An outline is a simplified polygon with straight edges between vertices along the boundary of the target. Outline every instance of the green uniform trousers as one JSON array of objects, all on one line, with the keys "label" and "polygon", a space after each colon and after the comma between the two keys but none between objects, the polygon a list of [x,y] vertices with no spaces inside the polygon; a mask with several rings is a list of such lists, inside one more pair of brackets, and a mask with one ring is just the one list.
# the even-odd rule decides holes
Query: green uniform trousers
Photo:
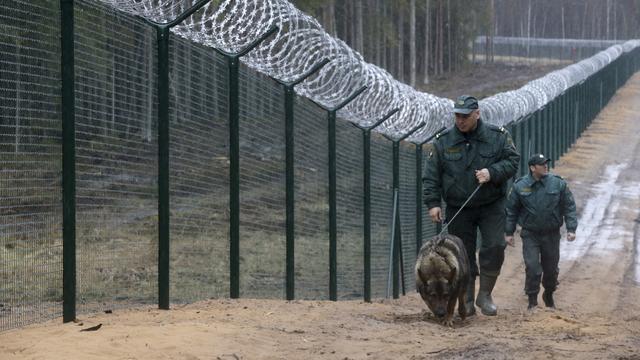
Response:
[{"label": "green uniform trousers", "polygon": [[[464,244],[469,258],[470,270],[470,274],[472,278],[481,273],[491,276],[498,276],[504,261],[504,253],[506,245],[504,238],[505,217],[504,208],[504,199],[500,199],[492,203],[472,208],[464,208],[448,226],[448,233],[460,238]],[[459,208],[447,206],[446,211],[446,219],[452,219]],[[476,261],[476,244],[478,228],[480,231],[481,237],[480,248],[478,256],[478,261]]]},{"label": "green uniform trousers", "polygon": [[559,230],[544,232],[534,232],[529,230],[523,229],[521,235],[523,246],[523,256],[526,269],[525,292],[528,294],[535,294],[539,293],[541,278],[544,289],[552,292],[556,289],[558,282],[559,245],[561,236]]}]

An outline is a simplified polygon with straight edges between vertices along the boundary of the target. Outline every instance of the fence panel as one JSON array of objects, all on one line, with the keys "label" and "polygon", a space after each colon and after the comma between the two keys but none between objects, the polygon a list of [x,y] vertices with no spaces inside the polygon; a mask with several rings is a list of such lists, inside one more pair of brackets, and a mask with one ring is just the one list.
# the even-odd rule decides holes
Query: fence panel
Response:
[{"label": "fence panel", "polygon": [[407,294],[412,293],[415,289],[415,281],[414,270],[416,258],[416,200],[416,166],[415,145],[404,141],[400,143],[399,154],[399,165],[400,173],[399,186],[400,218],[401,224],[403,265],[404,277],[404,287]]},{"label": "fence panel", "polygon": [[228,120],[228,96],[227,69],[225,60],[210,49],[196,45],[174,35],[170,41],[170,203],[170,286],[170,297],[172,302],[189,302],[215,297],[225,297],[229,295],[229,207]]},{"label": "fence panel", "polygon": [[240,253],[240,296],[258,298],[270,297],[285,298],[285,137],[284,100],[282,87],[272,80],[241,65],[240,72]]},{"label": "fence panel", "polygon": [[59,84],[60,80],[60,17],[59,4],[55,2],[43,3],[8,0],[0,3],[0,103],[0,331],[52,318],[62,314],[62,228],[61,147],[62,133],[60,109],[61,101]]},{"label": "fence panel", "polygon": [[393,203],[393,152],[392,142],[377,134],[372,134],[371,139],[371,259],[371,286],[372,298],[386,297],[387,291],[387,283],[390,266],[389,262]]},{"label": "fence panel", "polygon": [[338,299],[351,299],[363,297],[364,275],[364,184],[363,147],[362,132],[349,122],[338,119],[336,123],[337,175],[337,271]]},{"label": "fence panel", "polygon": [[75,8],[76,40],[76,127],[77,211],[77,300],[79,312],[88,312],[141,303],[154,303],[157,297],[157,155],[154,67],[152,60],[154,56],[154,32],[143,22],[91,3],[77,2]]},{"label": "fence panel", "polygon": [[328,299],[329,295],[329,214],[328,191],[328,122],[326,112],[320,109],[304,98],[297,97],[294,106],[294,114],[295,200],[295,279],[296,298],[307,299]]}]

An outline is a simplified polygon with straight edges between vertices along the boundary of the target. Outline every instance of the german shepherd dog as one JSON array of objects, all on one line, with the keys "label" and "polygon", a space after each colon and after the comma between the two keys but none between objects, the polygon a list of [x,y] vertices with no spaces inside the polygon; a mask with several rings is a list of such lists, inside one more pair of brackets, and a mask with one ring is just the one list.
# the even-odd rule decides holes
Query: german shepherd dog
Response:
[{"label": "german shepherd dog", "polygon": [[420,249],[415,266],[416,288],[423,300],[436,317],[440,319],[443,325],[452,327],[453,323],[453,317],[456,301],[458,299],[458,312],[463,321],[466,317],[465,298],[467,285],[469,281],[469,262],[465,248],[461,239],[452,235],[438,235],[427,241]]}]

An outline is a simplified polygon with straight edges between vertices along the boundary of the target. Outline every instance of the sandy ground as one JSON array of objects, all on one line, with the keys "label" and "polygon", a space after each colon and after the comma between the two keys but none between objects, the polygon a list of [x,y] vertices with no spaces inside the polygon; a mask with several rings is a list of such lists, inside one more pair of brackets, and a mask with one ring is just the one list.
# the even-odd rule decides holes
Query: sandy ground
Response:
[{"label": "sandy ground", "polygon": [[[453,328],[445,328],[435,322],[415,292],[398,300],[382,300],[369,304],[358,301],[329,302],[315,301],[216,300],[175,307],[170,311],[142,308],[82,317],[79,323],[61,324],[60,320],[0,333],[0,359],[432,359],[640,359],[640,210],[640,73],[621,90],[579,141],[557,164],[554,171],[569,180],[578,204],[581,220],[577,242],[561,244],[560,284],[556,298],[558,309],[550,310],[541,306],[532,312],[526,310],[526,298],[523,293],[524,270],[520,244],[507,250],[507,259],[494,296],[500,310],[497,317],[475,316],[463,322],[457,318]],[[97,331],[79,331],[100,324]]]}]

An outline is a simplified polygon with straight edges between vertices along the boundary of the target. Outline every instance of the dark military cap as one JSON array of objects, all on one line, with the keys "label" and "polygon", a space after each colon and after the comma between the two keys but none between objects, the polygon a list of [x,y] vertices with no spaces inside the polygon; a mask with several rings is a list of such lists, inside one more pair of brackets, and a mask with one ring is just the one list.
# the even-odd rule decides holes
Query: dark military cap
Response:
[{"label": "dark military cap", "polygon": [[529,158],[528,163],[529,166],[534,165],[541,165],[545,164],[550,161],[545,155],[538,153],[539,154],[535,154]]},{"label": "dark military cap", "polygon": [[474,97],[469,95],[463,95],[458,97],[454,105],[454,113],[464,114],[468,114],[475,110],[479,108],[478,104],[478,100]]}]

